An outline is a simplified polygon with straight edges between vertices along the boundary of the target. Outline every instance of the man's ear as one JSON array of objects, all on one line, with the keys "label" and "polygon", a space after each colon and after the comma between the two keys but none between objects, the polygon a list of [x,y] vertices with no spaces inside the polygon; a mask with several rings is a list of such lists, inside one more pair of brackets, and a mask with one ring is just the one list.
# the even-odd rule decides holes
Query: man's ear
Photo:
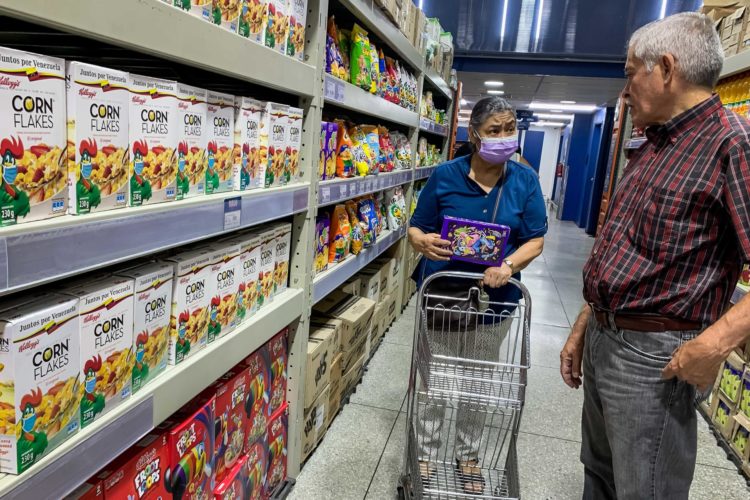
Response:
[{"label": "man's ear", "polygon": [[673,82],[675,75],[676,60],[673,54],[666,54],[661,57],[660,64],[662,71],[662,76],[665,86]]}]

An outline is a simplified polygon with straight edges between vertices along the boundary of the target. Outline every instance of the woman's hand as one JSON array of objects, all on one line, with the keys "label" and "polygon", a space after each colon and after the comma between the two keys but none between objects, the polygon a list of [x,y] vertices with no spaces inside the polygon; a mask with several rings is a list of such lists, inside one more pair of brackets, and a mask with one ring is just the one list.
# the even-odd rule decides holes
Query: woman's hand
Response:
[{"label": "woman's hand", "polygon": [[416,250],[429,259],[435,261],[448,261],[452,253],[448,248],[451,245],[449,241],[441,239],[440,235],[433,233],[429,233],[427,234],[423,234],[413,238],[413,243]]},{"label": "woman's hand", "polygon": [[512,271],[507,264],[503,263],[502,267],[490,267],[485,270],[483,279],[481,280],[482,285],[492,288],[498,288],[506,285],[512,276]]}]

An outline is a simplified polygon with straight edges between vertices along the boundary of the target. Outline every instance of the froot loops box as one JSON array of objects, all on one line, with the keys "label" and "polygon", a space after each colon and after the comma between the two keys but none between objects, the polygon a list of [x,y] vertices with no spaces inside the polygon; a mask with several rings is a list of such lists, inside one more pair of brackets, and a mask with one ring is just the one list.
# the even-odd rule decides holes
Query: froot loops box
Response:
[{"label": "froot loops box", "polygon": [[288,329],[286,328],[275,335],[265,346],[267,353],[271,379],[270,382],[270,400],[269,405],[271,414],[275,413],[284,405],[286,400],[287,378],[287,351]]},{"label": "froot loops box", "polygon": [[245,464],[246,499],[253,500],[260,500],[267,497],[264,496],[264,486],[266,482],[266,477],[268,465],[268,451],[265,441],[262,439],[251,444],[247,450],[247,460]]},{"label": "froot loops box", "polygon": [[286,406],[284,406],[274,415],[269,423],[267,430],[266,439],[268,454],[268,467],[266,475],[266,482],[265,489],[267,497],[270,497],[276,488],[287,477],[287,440],[288,418],[286,414]]},{"label": "froot loops box", "polygon": [[217,483],[223,480],[232,470],[243,455],[245,445],[246,417],[245,405],[249,386],[248,381],[249,377],[248,370],[241,367],[227,373],[214,384],[210,390],[214,391],[216,400],[215,415],[216,428],[215,453],[215,470]]},{"label": "froot loops box", "polygon": [[249,450],[252,444],[264,436],[266,426],[271,414],[269,405],[270,395],[270,376],[267,359],[263,347],[246,358],[242,364],[246,367],[246,372],[248,380],[248,389],[244,406],[246,420],[245,443],[245,450]]},{"label": "froot loops box", "polygon": [[482,222],[446,216],[442,227],[441,238],[451,242],[450,249],[452,253],[451,260],[455,260],[490,266],[498,266],[502,264],[506,245],[510,234],[510,228],[503,225]]},{"label": "froot loops box", "polygon": [[247,468],[247,457],[243,455],[236,462],[222,480],[217,480],[217,484],[214,491],[214,500],[239,500],[247,498],[246,490],[247,486],[246,476]]},{"label": "froot loops box", "polygon": [[201,403],[194,411],[189,409],[179,412],[179,418],[183,419],[168,432],[168,442],[170,465],[165,477],[166,490],[175,498],[186,500],[204,500],[212,495],[215,487],[214,463],[215,429],[215,398],[211,397],[205,403]]}]

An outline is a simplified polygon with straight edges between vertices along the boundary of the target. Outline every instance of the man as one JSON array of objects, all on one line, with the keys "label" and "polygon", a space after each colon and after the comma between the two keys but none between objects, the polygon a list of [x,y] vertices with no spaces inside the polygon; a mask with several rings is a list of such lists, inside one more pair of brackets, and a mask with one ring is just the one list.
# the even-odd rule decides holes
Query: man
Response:
[{"label": "man", "polygon": [[694,400],[710,388],[725,357],[750,337],[750,297],[726,312],[743,260],[750,262],[750,125],[745,119],[723,109],[718,96],[712,94],[723,64],[722,47],[710,19],[697,13],[683,13],[646,25],[632,36],[629,46],[623,97],[631,108],[634,125],[647,129],[648,142],[633,156],[613,200],[606,222],[583,271],[585,305],[561,353],[561,375],[569,387],[584,385],[581,459],[585,467],[584,499],[687,498],[695,467],[697,430]]}]

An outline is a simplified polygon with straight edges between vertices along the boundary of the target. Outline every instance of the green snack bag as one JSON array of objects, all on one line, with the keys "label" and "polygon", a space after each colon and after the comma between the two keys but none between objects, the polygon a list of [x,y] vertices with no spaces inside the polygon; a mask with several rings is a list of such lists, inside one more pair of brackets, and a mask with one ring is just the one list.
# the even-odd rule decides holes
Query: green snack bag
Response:
[{"label": "green snack bag", "polygon": [[371,79],[369,92],[373,94],[378,94],[378,82],[380,81],[379,64],[379,59],[378,52],[374,44],[370,43],[370,57],[369,61],[370,67],[370,77]]},{"label": "green snack bag", "polygon": [[370,66],[371,62],[370,47],[367,32],[357,24],[355,24],[352,33],[352,39],[350,63],[351,79],[351,83],[368,91],[370,90],[371,82]]}]

